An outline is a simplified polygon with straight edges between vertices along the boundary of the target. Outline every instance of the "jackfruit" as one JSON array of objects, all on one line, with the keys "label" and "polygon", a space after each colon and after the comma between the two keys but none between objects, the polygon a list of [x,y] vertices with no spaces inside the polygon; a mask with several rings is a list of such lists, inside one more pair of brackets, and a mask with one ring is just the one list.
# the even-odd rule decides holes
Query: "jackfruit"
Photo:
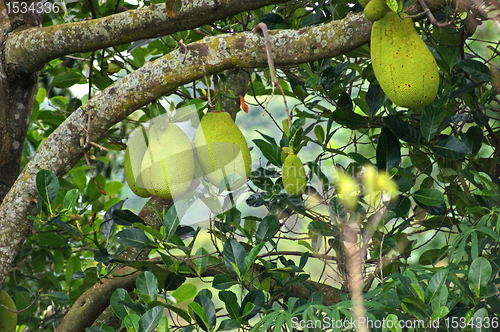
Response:
[{"label": "jackfruit", "polygon": [[202,119],[195,135],[194,142],[196,154],[199,162],[207,180],[215,186],[219,186],[224,178],[231,174],[235,174],[239,175],[239,180],[233,183],[229,183],[232,191],[240,187],[249,179],[251,168],[251,158],[249,148],[244,136],[227,112],[212,112],[206,114]]},{"label": "jackfruit", "polygon": [[[17,323],[17,313],[12,312],[0,306],[0,332],[15,332]],[[0,294],[0,303],[13,310],[17,310],[15,303],[6,291],[2,290]]]},{"label": "jackfruit", "polygon": [[303,194],[305,190],[307,182],[305,171],[302,162],[298,156],[294,154],[289,154],[285,159],[282,169],[283,170],[282,179],[283,185],[287,193],[293,196],[298,196]]},{"label": "jackfruit", "polygon": [[182,129],[170,122],[165,128],[155,124],[151,128],[149,134],[149,145],[141,165],[141,173],[144,186],[151,195],[167,199],[176,199],[182,196],[190,186],[194,173],[194,154],[191,143],[189,139]]},{"label": "jackfruit", "polygon": [[386,2],[386,0],[370,0],[366,5],[364,9],[364,13],[366,18],[371,21],[377,21],[383,18],[390,10]]},{"label": "jackfruit", "polygon": [[359,4],[364,8],[366,7],[370,0],[359,0]]},{"label": "jackfruit", "polygon": [[141,169],[142,162],[147,149],[147,144],[148,140],[146,131],[144,127],[140,126],[140,128],[136,129],[131,135],[126,149],[124,163],[125,178],[131,190],[137,195],[141,197],[150,197],[151,195],[145,187],[142,180]]},{"label": "jackfruit", "polygon": [[400,107],[413,108],[422,108],[429,104],[435,99],[439,85],[439,77],[438,68],[434,57],[417,33],[410,18],[401,19],[396,12],[389,11],[382,20],[374,22],[371,33],[371,56],[374,73],[382,89],[390,100]]}]

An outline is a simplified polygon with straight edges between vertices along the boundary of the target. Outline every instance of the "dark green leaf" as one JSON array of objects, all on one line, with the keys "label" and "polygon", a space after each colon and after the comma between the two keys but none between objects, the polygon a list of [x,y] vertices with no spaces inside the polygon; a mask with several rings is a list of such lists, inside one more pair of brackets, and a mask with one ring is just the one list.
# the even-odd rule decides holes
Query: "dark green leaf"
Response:
[{"label": "dark green leaf", "polygon": [[370,84],[369,88],[366,95],[366,103],[368,104],[369,108],[369,117],[372,118],[376,115],[377,111],[380,109],[387,99],[379,84]]},{"label": "dark green leaf", "polygon": [[438,132],[438,130],[444,118],[445,112],[445,108],[439,105],[434,107],[434,103],[432,103],[425,107],[422,111],[420,126],[421,132],[424,138],[429,142]]},{"label": "dark green leaf", "polygon": [[282,164],[281,159],[281,154],[280,149],[276,146],[269,143],[261,139],[255,139],[253,141],[261,151],[264,157],[271,163],[276,166],[281,167]]},{"label": "dark green leaf", "polygon": [[187,203],[183,200],[177,202],[169,208],[163,219],[163,225],[165,233],[165,241],[168,242],[175,233],[176,230],[180,223],[180,220],[186,211],[188,207]]},{"label": "dark green leaf", "polygon": [[273,236],[277,233],[281,226],[279,220],[273,215],[267,215],[259,224],[257,230],[255,234],[256,243],[265,242],[269,241]]},{"label": "dark green leaf", "polygon": [[333,120],[339,124],[350,129],[355,129],[366,128],[371,121],[368,117],[364,117],[354,112],[339,108],[337,109],[330,115]]},{"label": "dark green leaf", "polygon": [[229,319],[221,322],[219,327],[217,331],[230,331],[239,330],[241,326],[241,324],[238,320],[234,319]]},{"label": "dark green leaf", "polygon": [[79,190],[77,189],[70,189],[65,195],[63,202],[63,209],[66,209],[71,210],[74,206],[79,197]]},{"label": "dark green leaf", "polygon": [[457,138],[452,136],[448,136],[435,144],[432,150],[438,156],[446,159],[457,160],[464,158],[470,153],[469,147]]},{"label": "dark green leaf", "polygon": [[242,314],[245,310],[245,306],[246,307],[248,303],[253,304],[254,308],[246,315],[245,320],[248,320],[255,316],[255,315],[263,309],[259,306],[265,303],[265,298],[264,293],[260,290],[251,290],[245,297],[241,304]]},{"label": "dark green leaf", "polygon": [[[233,239],[228,239],[224,244],[223,248],[223,252],[224,262],[230,274],[242,276],[245,272],[245,268],[244,261],[247,254],[245,250],[241,244],[237,241]],[[238,274],[232,264],[236,265],[239,271]]]},{"label": "dark green leaf", "polygon": [[488,82],[491,80],[490,71],[487,66],[483,63],[476,60],[470,59],[465,59],[458,62],[455,66],[461,69],[468,74],[477,81],[482,82]]},{"label": "dark green leaf", "polygon": [[425,293],[427,303],[431,303],[431,302],[434,298],[438,296],[441,291],[441,287],[446,287],[445,282],[448,274],[448,270],[446,269],[442,269],[435,273],[430,280],[426,290]]},{"label": "dark green leaf", "polygon": [[392,115],[385,117],[381,120],[391,129],[395,136],[402,140],[411,144],[418,144],[422,142],[422,137],[419,131],[414,127],[404,121],[398,116]]},{"label": "dark green leaf", "polygon": [[67,88],[72,86],[80,82],[81,81],[85,82],[85,78],[79,71],[75,70],[72,70],[68,72],[64,72],[56,75],[53,80],[52,83],[55,87],[62,88]]},{"label": "dark green leaf", "polygon": [[200,294],[199,294],[195,297],[194,302],[198,303],[204,310],[209,324],[209,329],[211,330],[215,327],[216,323],[216,315],[214,303],[212,302],[211,298],[205,295],[203,295],[200,291]]},{"label": "dark green leaf", "polygon": [[414,199],[419,202],[429,206],[434,206],[445,203],[445,198],[443,194],[443,193],[436,189],[430,188],[423,188],[425,189],[420,189],[416,192],[413,195]]},{"label": "dark green leaf", "polygon": [[217,274],[214,278],[212,284],[214,288],[219,290],[223,290],[227,289],[236,284],[238,284],[239,283],[228,275],[223,273],[221,274]]},{"label": "dark green leaf", "polygon": [[57,196],[59,189],[59,182],[55,174],[48,170],[43,169],[38,172],[36,178],[36,185],[39,196],[44,202],[50,205],[54,201]]},{"label": "dark green leaf", "polygon": [[326,222],[318,220],[314,220],[309,223],[308,228],[309,231],[324,236],[334,236],[336,233]]},{"label": "dark green leaf", "polygon": [[483,132],[480,127],[476,126],[471,126],[467,131],[464,137],[463,141],[467,146],[473,155],[477,155],[482,145],[483,137]]},{"label": "dark green leaf", "polygon": [[128,228],[122,230],[115,235],[116,241],[120,244],[127,247],[131,247],[141,249],[152,249],[157,248],[155,244],[149,241],[149,240],[143,231],[136,228]]},{"label": "dark green leaf", "polygon": [[332,223],[337,224],[340,222],[345,223],[347,220],[347,212],[344,206],[341,202],[339,198],[336,196],[330,200],[329,204],[329,208],[330,216]]},{"label": "dark green leaf", "polygon": [[240,308],[236,294],[231,291],[220,291],[219,294],[219,299],[225,303],[225,305],[226,309],[229,314],[230,317],[236,319],[239,317],[241,308]]},{"label": "dark green leaf", "polygon": [[111,295],[110,303],[111,307],[111,308],[114,314],[122,320],[131,312],[129,308],[122,303],[119,302],[128,300],[132,301],[128,293],[125,289],[121,288],[114,290],[112,297]]},{"label": "dark green leaf", "polygon": [[131,211],[129,210],[123,210],[119,209],[121,210],[116,210],[112,211],[112,213],[111,217],[116,224],[123,226],[129,226],[135,223],[138,223],[145,224],[144,220]]},{"label": "dark green leaf", "polygon": [[399,140],[392,132],[388,127],[383,127],[379,136],[379,140],[377,146],[376,153],[376,157],[377,165],[379,169],[384,169],[389,171],[393,168],[398,167],[401,162],[401,146]]},{"label": "dark green leaf", "polygon": [[471,289],[475,294],[477,296],[481,295],[486,289],[490,280],[492,272],[492,268],[490,263],[485,257],[479,257],[474,260],[470,266],[469,273],[468,282],[471,287]]},{"label": "dark green leaf", "polygon": [[139,294],[148,295],[151,301],[155,301],[157,297],[158,291],[158,281],[156,277],[151,271],[146,271],[139,275],[136,281],[136,285],[137,285],[136,289]]},{"label": "dark green leaf", "polygon": [[83,234],[76,228],[68,224],[63,221],[58,217],[54,219],[53,218],[52,223],[71,234],[77,237],[78,238],[83,238]]},{"label": "dark green leaf", "polygon": [[157,326],[163,314],[164,307],[162,306],[157,306],[149,310],[140,318],[139,323],[139,331],[137,332],[152,332]]}]

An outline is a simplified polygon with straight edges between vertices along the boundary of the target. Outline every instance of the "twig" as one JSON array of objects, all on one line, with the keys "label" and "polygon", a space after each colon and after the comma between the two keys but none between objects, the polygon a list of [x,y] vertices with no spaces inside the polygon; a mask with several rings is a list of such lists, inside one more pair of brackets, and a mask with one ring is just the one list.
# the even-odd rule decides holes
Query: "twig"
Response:
[{"label": "twig", "polygon": [[84,152],[84,156],[89,167],[91,173],[91,177],[96,186],[99,188],[100,192],[104,195],[106,195],[106,192],[104,190],[98,183],[95,179],[93,170],[88,157],[88,153],[86,152]]},{"label": "twig", "polygon": [[427,5],[426,6],[425,0],[418,0],[419,3],[423,9],[425,13],[433,25],[439,27],[447,27],[453,22],[447,22],[441,23],[436,20],[432,13]]}]

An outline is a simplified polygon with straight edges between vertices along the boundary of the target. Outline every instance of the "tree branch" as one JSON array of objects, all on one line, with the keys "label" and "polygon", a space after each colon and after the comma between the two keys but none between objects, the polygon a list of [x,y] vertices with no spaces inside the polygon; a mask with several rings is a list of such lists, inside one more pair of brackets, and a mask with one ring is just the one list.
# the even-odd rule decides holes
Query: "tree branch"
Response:
[{"label": "tree branch", "polygon": [[168,17],[166,13],[165,4],[152,5],[136,10],[131,10],[97,19],[40,28],[31,28],[12,33],[5,42],[5,63],[10,73],[21,72],[34,72],[45,63],[55,58],[79,52],[87,52],[148,38],[153,38],[199,27],[238,13],[259,8],[267,5],[287,2],[289,0],[254,0],[250,1],[230,0],[221,0],[217,1],[205,0],[197,1],[183,0],[181,10],[173,17]]}]

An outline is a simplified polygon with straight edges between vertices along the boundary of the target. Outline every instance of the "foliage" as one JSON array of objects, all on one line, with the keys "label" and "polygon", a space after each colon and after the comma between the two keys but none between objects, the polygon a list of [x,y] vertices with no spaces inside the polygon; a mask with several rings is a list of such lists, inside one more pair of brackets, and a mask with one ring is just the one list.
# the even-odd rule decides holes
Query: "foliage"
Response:
[{"label": "foliage", "polygon": [[[359,223],[360,232],[357,239],[363,251],[364,296],[367,318],[374,322],[423,321],[414,331],[494,331],[498,326],[499,300],[500,232],[498,89],[499,71],[498,44],[476,41],[466,16],[458,14],[450,27],[438,28],[425,21],[417,23],[418,31],[436,58],[440,71],[440,87],[436,101],[422,109],[397,109],[383,93],[373,73],[367,44],[338,57],[278,69],[279,82],[291,106],[292,125],[284,131],[276,114],[283,105],[278,97],[266,108],[272,85],[266,68],[243,71],[250,79],[245,99],[251,114],[239,113],[238,118],[250,123],[265,111],[266,128],[251,128],[261,136],[249,142],[261,162],[254,166],[247,188],[227,196],[224,211],[211,205],[210,222],[196,227],[182,224],[183,216],[198,198],[210,205],[210,197],[198,192],[164,210],[154,211],[158,227],[125,207],[123,156],[127,136],[140,124],[162,115],[183,120],[182,107],[193,106],[199,115],[208,110],[221,109],[223,99],[239,100],[227,84],[228,72],[182,86],[174,94],[145,106],[110,130],[62,179],[47,170],[39,170],[36,179],[38,195],[32,233],[27,240],[4,287],[13,295],[18,309],[28,308],[18,314],[18,326],[49,331],[58,324],[78,298],[92,286],[116,275],[122,265],[137,269],[134,292],[119,288],[111,295],[110,307],[127,331],[160,331],[289,330],[307,327],[309,331],[338,330],[353,320],[343,235],[348,223]],[[344,0],[333,2],[294,1],[255,10],[205,26],[150,40],[142,40],[90,53],[69,55],[46,64],[40,73],[40,81],[23,155],[23,167],[49,135],[73,112],[92,96],[143,65],[182,46],[217,34],[249,31],[262,21],[271,29],[297,29],[344,18],[351,11],[362,11],[361,7]],[[162,2],[141,0],[138,5],[112,0],[65,2],[65,11],[44,15],[44,26],[73,22]],[[281,177],[286,148],[292,146],[304,162],[309,183],[304,196],[294,197],[284,191]],[[382,189],[389,188],[366,181],[367,166],[374,166],[397,185],[397,196],[390,201]],[[447,7],[435,15],[441,21],[454,16],[454,8]],[[119,327],[106,325],[89,327],[87,331],[119,331]],[[140,251],[150,251],[147,259],[138,259]],[[402,329],[375,327],[376,331],[398,331]],[[87,90],[83,96],[74,95],[75,88]],[[177,1],[167,1],[175,13]],[[136,256],[123,258],[133,248]],[[212,194],[226,189],[210,187]],[[307,324],[319,321],[324,325],[316,327]]]}]

